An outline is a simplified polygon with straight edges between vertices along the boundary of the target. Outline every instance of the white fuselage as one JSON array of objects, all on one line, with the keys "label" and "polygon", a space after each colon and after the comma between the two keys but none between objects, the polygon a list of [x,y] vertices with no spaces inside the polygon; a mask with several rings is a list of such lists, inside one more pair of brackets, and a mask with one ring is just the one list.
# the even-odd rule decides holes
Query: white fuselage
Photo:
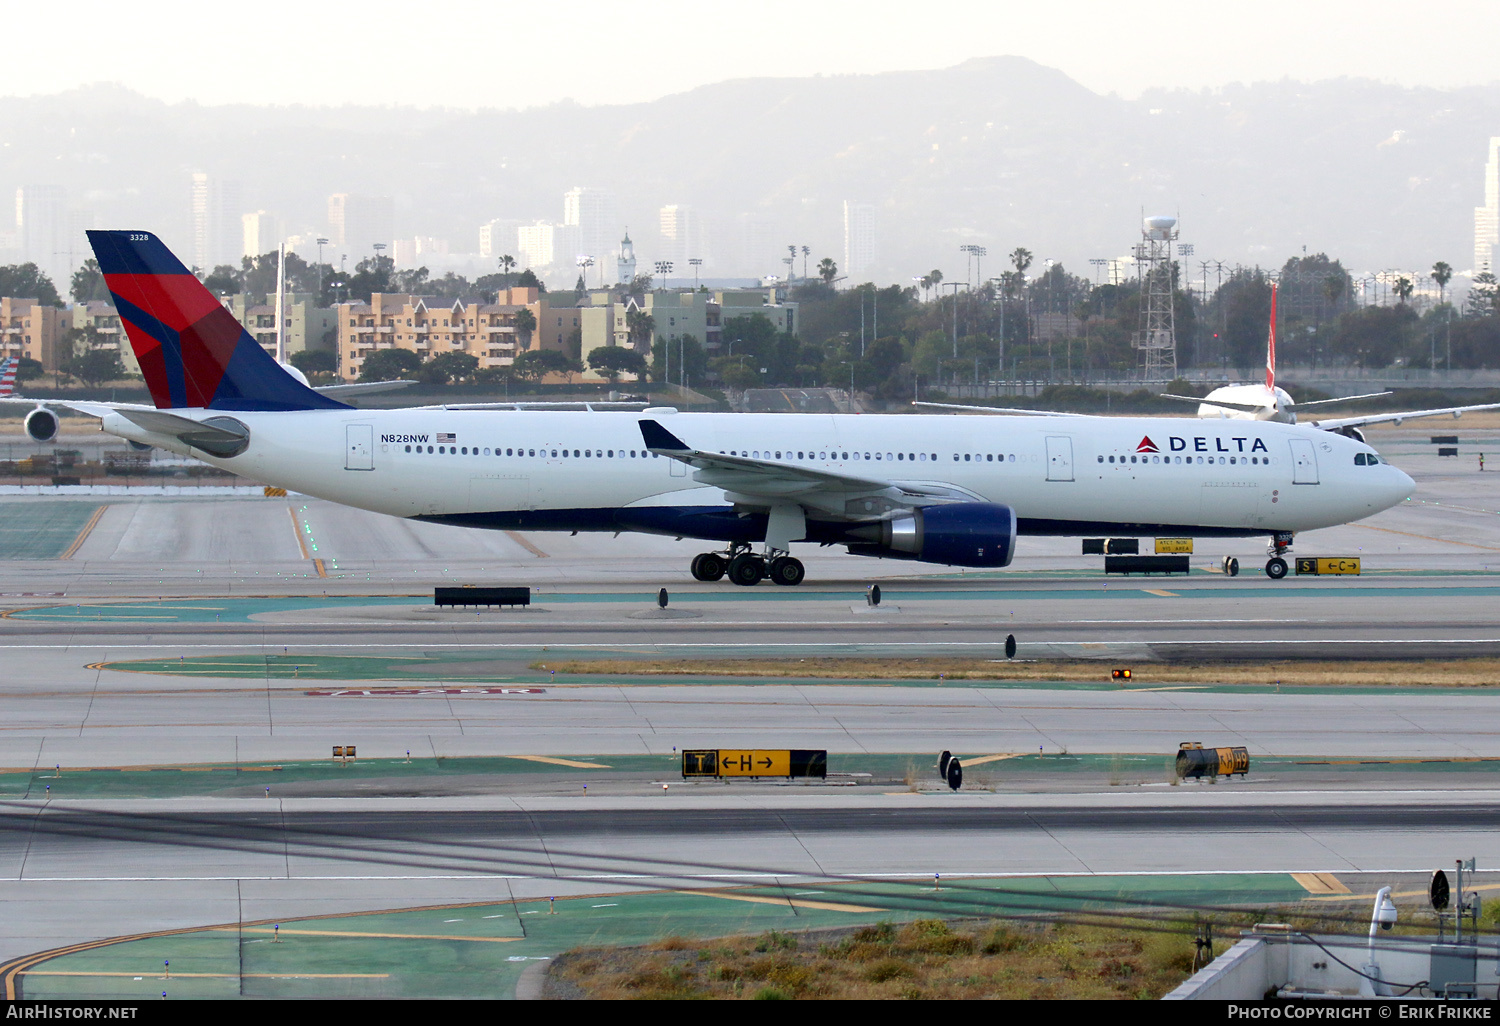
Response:
[{"label": "white fuselage", "polygon": [[[709,413],[350,409],[229,414],[250,428],[249,448],[233,458],[216,458],[143,430],[116,414],[104,417],[105,431],[191,455],[246,477],[347,505],[401,517],[431,517],[482,526],[570,530],[645,530],[712,538],[664,515],[688,510],[722,515],[735,509],[721,489],[699,484],[691,466],[646,452],[638,422],[655,419],[691,448],[894,484],[939,485],[1014,509],[1022,533],[1085,534],[1116,526],[1164,525],[1215,533],[1293,532],[1339,524],[1374,514],[1408,497],[1414,483],[1396,467],[1354,458],[1372,449],[1358,441],[1312,428],[1258,421],[1080,417],[970,417],[946,415],[754,415]],[[200,420],[223,412],[173,411]]]}]

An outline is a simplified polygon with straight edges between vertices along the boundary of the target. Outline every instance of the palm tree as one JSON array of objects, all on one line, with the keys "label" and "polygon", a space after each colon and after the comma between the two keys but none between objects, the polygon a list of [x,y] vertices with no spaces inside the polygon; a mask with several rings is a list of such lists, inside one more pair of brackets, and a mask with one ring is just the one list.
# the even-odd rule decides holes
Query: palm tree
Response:
[{"label": "palm tree", "polygon": [[1397,279],[1392,288],[1398,296],[1398,305],[1404,305],[1414,291],[1414,284],[1407,277],[1403,276]]},{"label": "palm tree", "polygon": [[511,270],[515,266],[517,262],[513,256],[506,254],[499,257],[498,262],[502,272],[506,277],[506,283],[508,288],[512,283],[510,277]]},{"label": "palm tree", "polygon": [[1446,286],[1453,276],[1453,269],[1448,263],[1438,260],[1433,266],[1430,277],[1439,285],[1440,293],[1440,304],[1445,302],[1445,290]]},{"label": "palm tree", "polygon": [[1017,275],[1023,275],[1033,261],[1033,254],[1028,250],[1019,246],[1010,254],[1010,258],[1016,269]]},{"label": "palm tree", "polygon": [[837,267],[832,258],[825,257],[820,261],[819,268],[820,276],[827,285],[832,285],[837,275]]},{"label": "palm tree", "polygon": [[532,310],[526,307],[522,307],[515,312],[514,325],[520,338],[522,351],[529,349],[532,336],[537,326],[537,320]]}]

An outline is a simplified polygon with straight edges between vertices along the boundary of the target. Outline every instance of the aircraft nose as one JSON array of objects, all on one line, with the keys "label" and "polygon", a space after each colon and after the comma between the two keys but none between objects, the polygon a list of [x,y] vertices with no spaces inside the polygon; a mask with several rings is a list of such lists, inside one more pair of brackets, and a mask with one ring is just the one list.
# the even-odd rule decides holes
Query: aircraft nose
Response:
[{"label": "aircraft nose", "polygon": [[1395,467],[1391,467],[1395,479],[1392,483],[1390,493],[1390,504],[1395,505],[1410,497],[1415,492],[1415,482],[1408,474]]}]

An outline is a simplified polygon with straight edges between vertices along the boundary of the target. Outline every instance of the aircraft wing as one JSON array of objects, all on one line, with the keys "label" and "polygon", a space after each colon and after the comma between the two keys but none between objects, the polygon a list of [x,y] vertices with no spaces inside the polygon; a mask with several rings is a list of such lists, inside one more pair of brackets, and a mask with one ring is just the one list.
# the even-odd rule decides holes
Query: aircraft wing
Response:
[{"label": "aircraft wing", "polygon": [[112,415],[119,416],[145,431],[175,438],[188,445],[211,452],[214,446],[235,446],[246,438],[242,433],[202,422],[145,405],[66,400],[30,399],[15,397],[0,398],[0,404],[14,404],[72,411],[103,419]]},{"label": "aircraft wing", "polygon": [[675,459],[695,469],[694,479],[703,484],[723,489],[733,501],[750,504],[792,501],[841,519],[876,520],[888,512],[953,501],[972,501],[981,498],[957,487],[936,483],[898,483],[893,481],[695,449],[654,420],[640,420],[639,424],[646,449],[663,457]]},{"label": "aircraft wing", "polygon": [[457,404],[443,404],[411,408],[423,410],[472,411],[493,410],[546,410],[591,411],[598,409],[619,410],[641,410],[649,404],[642,402],[612,401],[568,401],[550,402],[504,401],[500,402]]},{"label": "aircraft wing", "polygon": [[1034,416],[1043,417],[1075,417],[1088,416],[1082,414],[1030,409],[1010,408],[964,405],[923,402],[912,402],[914,406],[993,414]]},{"label": "aircraft wing", "polygon": [[1307,421],[1313,426],[1326,430],[1337,430],[1347,427],[1357,427],[1379,423],[1390,423],[1399,424],[1405,420],[1446,415],[1450,415],[1456,419],[1464,413],[1500,409],[1500,403],[1411,411],[1394,412],[1355,417]]},{"label": "aircraft wing", "polygon": [[1312,406],[1325,405],[1363,399],[1380,397],[1393,394],[1390,390],[1380,392],[1318,400],[1296,403],[1295,408],[1299,410]]},{"label": "aircraft wing", "polygon": [[1265,405],[1237,403],[1203,398],[1161,393],[1159,397],[1201,405],[1207,405],[1251,413],[1259,413],[1269,408]]}]

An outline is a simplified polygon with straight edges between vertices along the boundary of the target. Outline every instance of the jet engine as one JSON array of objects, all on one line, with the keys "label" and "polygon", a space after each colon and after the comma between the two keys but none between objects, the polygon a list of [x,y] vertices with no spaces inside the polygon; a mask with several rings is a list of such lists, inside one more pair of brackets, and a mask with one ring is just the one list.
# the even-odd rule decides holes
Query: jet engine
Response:
[{"label": "jet engine", "polygon": [[26,416],[23,423],[24,430],[34,440],[38,442],[48,442],[54,439],[58,432],[59,420],[56,414],[43,407],[37,407]]},{"label": "jet engine", "polygon": [[1005,505],[990,503],[955,503],[924,508],[878,523],[857,526],[849,530],[848,551],[852,554],[917,560],[948,565],[979,567],[1005,567],[1011,562],[1015,549],[1017,520],[1013,509]]}]

